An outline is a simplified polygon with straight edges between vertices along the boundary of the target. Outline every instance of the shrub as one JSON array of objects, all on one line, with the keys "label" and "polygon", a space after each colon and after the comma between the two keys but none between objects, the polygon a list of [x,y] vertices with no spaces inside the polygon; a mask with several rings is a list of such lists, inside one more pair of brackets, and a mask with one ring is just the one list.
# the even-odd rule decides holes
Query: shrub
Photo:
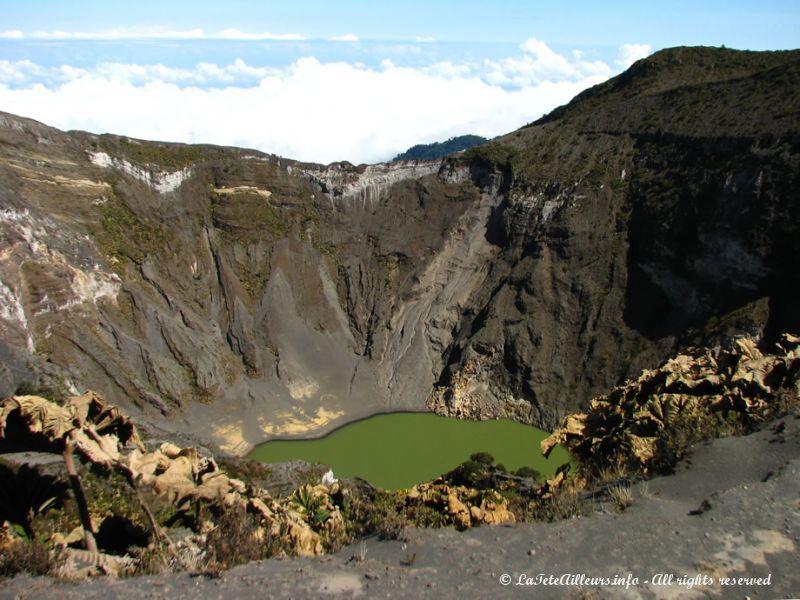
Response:
[{"label": "shrub", "polygon": [[351,496],[344,506],[343,515],[346,523],[347,533],[351,540],[375,534],[381,539],[402,539],[405,528],[408,522],[405,516],[398,507],[392,493],[376,489],[373,494]]},{"label": "shrub", "polygon": [[530,478],[537,480],[542,478],[542,474],[537,470],[527,466],[523,466],[515,471],[514,474],[519,477]]},{"label": "shrub", "polygon": [[408,507],[408,520],[417,527],[432,528],[444,527],[447,523],[447,519],[443,513],[435,508],[424,504],[421,504]]},{"label": "shrub", "polygon": [[453,485],[461,485],[469,487],[473,487],[477,486],[480,480],[484,478],[487,465],[471,459],[461,464],[452,471],[445,475],[445,479]]},{"label": "shrub", "polygon": [[46,575],[52,573],[55,567],[55,562],[45,544],[36,541],[21,540],[7,544],[0,553],[0,577],[7,577],[22,573],[27,573],[31,575]]},{"label": "shrub", "polygon": [[483,451],[475,453],[470,456],[470,460],[479,463],[483,465],[492,465],[494,462],[494,457],[488,452]]},{"label": "shrub", "polygon": [[564,486],[555,490],[553,494],[545,500],[531,505],[529,514],[530,520],[539,521],[553,521],[576,517],[583,514],[587,509],[586,504],[581,501],[578,491],[573,486]]},{"label": "shrub", "polygon": [[265,554],[269,554],[270,544],[264,544],[261,538],[264,530],[260,530],[257,517],[247,512],[244,507],[236,505],[232,507],[225,507],[218,518],[217,527],[208,534],[207,543],[210,566],[226,569],[263,558]]}]

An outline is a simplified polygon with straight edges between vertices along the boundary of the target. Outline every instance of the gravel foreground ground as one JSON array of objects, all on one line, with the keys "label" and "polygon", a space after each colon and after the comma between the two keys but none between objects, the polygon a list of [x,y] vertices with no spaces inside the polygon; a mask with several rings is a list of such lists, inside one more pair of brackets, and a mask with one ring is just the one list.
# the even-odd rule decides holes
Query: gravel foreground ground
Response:
[{"label": "gravel foreground ground", "polygon": [[78,584],[57,583],[47,578],[18,577],[0,584],[0,598],[31,599],[71,598],[124,600],[129,598],[178,599],[295,598],[654,598],[798,598],[800,589],[800,416],[789,416],[747,436],[717,440],[698,445],[675,473],[635,487],[633,505],[623,513],[599,512],[592,516],[557,523],[476,528],[462,533],[451,530],[408,530],[406,542],[387,542],[370,539],[329,556],[312,559],[267,560],[236,568],[217,578],[187,575],[162,575],[123,580],[98,579]]}]

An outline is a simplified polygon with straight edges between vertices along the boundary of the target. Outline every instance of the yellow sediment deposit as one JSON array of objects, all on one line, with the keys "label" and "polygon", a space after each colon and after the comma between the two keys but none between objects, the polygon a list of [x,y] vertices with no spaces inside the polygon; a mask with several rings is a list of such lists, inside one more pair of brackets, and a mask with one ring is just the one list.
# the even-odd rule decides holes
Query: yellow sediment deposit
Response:
[{"label": "yellow sediment deposit", "polygon": [[260,425],[261,429],[265,434],[272,435],[291,435],[304,434],[313,431],[322,427],[341,417],[344,413],[343,411],[329,410],[323,407],[317,408],[315,412],[311,414],[306,413],[302,408],[296,407],[293,411],[281,413],[277,415],[277,420],[272,423],[265,423]]},{"label": "yellow sediment deposit", "polygon": [[39,170],[32,169],[25,166],[16,161],[3,161],[11,167],[20,172],[20,176],[24,179],[29,181],[71,188],[88,190],[97,193],[110,190],[112,185],[104,181],[94,181],[83,178],[72,178],[59,175],[49,175]]},{"label": "yellow sediment deposit", "polygon": [[238,421],[214,426],[212,433],[213,439],[219,446],[223,450],[232,454],[241,455],[247,452],[251,446],[244,438],[242,420]]},{"label": "yellow sediment deposit", "polygon": [[218,195],[228,195],[251,194],[258,195],[266,199],[270,198],[273,192],[253,186],[235,186],[231,187],[224,187],[214,188],[213,192]]}]

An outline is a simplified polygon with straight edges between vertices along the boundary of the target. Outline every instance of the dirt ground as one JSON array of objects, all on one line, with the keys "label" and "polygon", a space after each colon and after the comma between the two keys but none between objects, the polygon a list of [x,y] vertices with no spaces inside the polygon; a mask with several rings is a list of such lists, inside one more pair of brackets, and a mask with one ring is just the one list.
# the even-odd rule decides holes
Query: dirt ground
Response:
[{"label": "dirt ground", "polygon": [[236,568],[217,578],[187,575],[150,576],[125,580],[99,579],[78,584],[55,583],[51,579],[22,576],[0,584],[0,598],[37,599],[67,598],[124,600],[130,598],[170,599],[303,598],[618,598],[800,598],[800,416],[781,419],[748,436],[723,439],[698,445],[674,474],[635,486],[632,506],[621,514],[600,503],[592,516],[555,523],[478,528],[461,533],[451,530],[408,530],[406,540],[387,542],[369,539],[327,557],[263,561]]}]

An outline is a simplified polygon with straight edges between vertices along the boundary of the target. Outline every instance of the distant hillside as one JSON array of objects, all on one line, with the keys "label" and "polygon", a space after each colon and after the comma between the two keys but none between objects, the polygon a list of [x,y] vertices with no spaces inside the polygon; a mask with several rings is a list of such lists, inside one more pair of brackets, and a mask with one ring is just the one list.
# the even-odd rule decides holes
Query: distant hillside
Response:
[{"label": "distant hillside", "polygon": [[429,144],[419,144],[409,148],[406,152],[399,154],[392,159],[392,161],[411,160],[434,160],[456,152],[460,152],[487,142],[487,139],[476,135],[465,135],[451,138],[444,142],[437,142]]}]

